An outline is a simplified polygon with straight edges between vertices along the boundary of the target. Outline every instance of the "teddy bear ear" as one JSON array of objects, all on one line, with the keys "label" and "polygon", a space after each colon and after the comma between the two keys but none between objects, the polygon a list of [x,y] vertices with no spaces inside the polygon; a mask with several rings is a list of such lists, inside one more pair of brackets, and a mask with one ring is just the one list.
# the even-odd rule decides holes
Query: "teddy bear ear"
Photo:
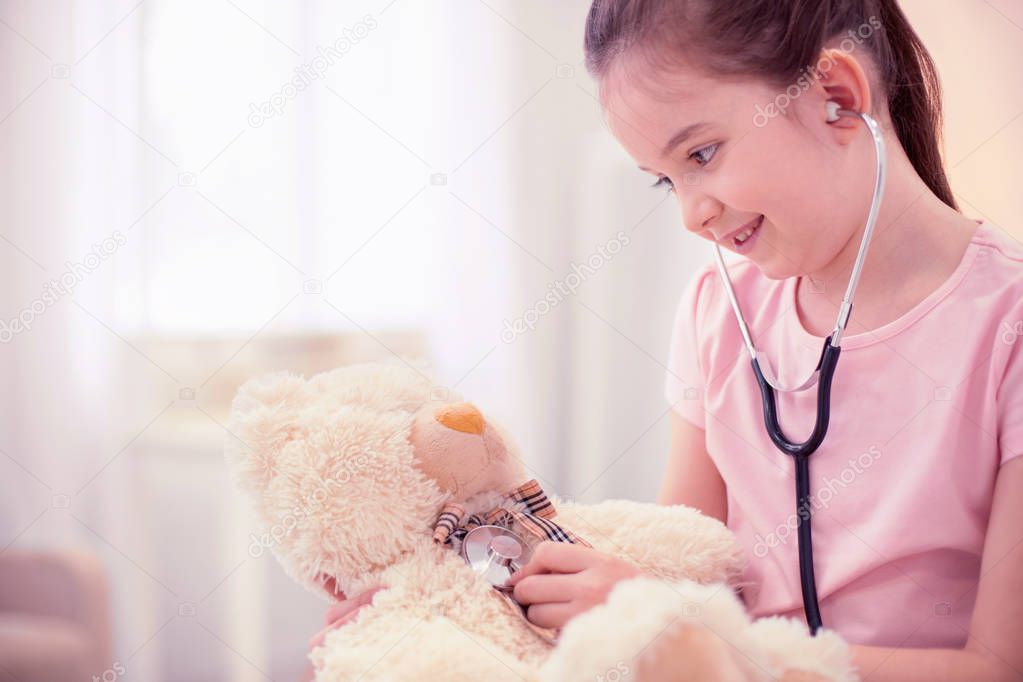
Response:
[{"label": "teddy bear ear", "polygon": [[237,483],[245,489],[264,491],[276,474],[276,459],[284,447],[298,436],[302,428],[300,418],[303,408],[308,401],[308,382],[301,376],[285,370],[251,379],[240,387],[233,400],[224,443],[225,456]]}]

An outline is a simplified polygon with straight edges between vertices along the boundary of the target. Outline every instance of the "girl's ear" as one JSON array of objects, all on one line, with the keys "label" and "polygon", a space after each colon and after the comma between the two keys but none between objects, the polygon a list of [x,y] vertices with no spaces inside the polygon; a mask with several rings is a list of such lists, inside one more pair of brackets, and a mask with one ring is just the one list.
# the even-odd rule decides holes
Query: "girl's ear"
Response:
[{"label": "girl's ear", "polygon": [[[816,66],[822,91],[821,121],[828,122],[828,102],[836,102],[839,108],[870,113],[873,101],[869,78],[857,59],[843,50],[827,48],[823,50]],[[828,123],[840,143],[846,144],[854,138],[861,121],[851,117],[839,117],[837,121]]]}]

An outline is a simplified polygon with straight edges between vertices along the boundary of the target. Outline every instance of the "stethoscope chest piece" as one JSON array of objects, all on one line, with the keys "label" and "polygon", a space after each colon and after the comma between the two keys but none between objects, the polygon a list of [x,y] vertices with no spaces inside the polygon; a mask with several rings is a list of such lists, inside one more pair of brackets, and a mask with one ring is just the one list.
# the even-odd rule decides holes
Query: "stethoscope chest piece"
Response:
[{"label": "stethoscope chest piece", "polygon": [[462,540],[461,551],[462,556],[475,573],[497,589],[503,589],[506,581],[511,575],[529,561],[532,553],[530,546],[517,534],[500,526],[490,525],[482,525],[468,532]]}]

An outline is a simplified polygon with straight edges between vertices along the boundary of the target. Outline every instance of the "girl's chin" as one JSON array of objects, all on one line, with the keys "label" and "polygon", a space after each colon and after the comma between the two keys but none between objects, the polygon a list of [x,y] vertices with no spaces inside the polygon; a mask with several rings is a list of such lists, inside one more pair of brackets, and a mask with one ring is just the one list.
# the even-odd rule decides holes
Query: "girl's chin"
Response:
[{"label": "girl's chin", "polygon": [[776,280],[782,280],[787,279],[793,276],[793,273],[783,272],[779,271],[777,272],[770,270],[762,270],[763,274],[769,279]]},{"label": "girl's chin", "polygon": [[764,260],[752,260],[754,264],[763,275],[769,279],[774,280],[783,280],[799,275],[790,264],[784,263],[780,263],[774,259],[766,259]]}]

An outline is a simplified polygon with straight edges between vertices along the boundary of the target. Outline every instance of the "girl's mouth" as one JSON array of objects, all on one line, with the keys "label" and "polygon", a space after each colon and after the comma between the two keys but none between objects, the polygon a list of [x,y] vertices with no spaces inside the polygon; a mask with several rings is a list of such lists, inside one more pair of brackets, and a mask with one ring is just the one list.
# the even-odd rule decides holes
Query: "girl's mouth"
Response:
[{"label": "girl's mouth", "polygon": [[743,228],[731,237],[733,247],[737,253],[744,254],[749,253],[753,248],[757,240],[757,236],[764,219],[764,215],[760,217]]}]

